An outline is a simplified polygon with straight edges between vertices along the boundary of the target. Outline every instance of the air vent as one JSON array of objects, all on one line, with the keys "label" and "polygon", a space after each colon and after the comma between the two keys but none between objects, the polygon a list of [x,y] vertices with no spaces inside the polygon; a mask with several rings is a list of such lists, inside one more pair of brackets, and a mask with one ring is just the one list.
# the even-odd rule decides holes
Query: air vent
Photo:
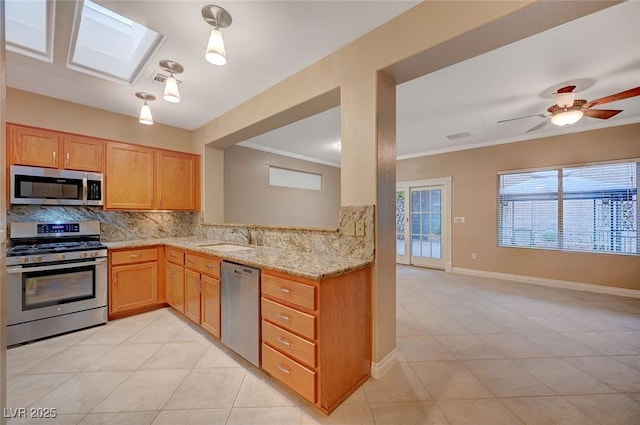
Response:
[{"label": "air vent", "polygon": [[[162,74],[158,73],[154,73],[151,77],[149,81],[155,84],[160,85],[164,85],[168,77],[167,75]],[[178,87],[182,87],[183,81],[176,79],[176,80]]]},{"label": "air vent", "polygon": [[463,132],[461,133],[454,134],[450,135],[447,135],[446,138],[450,140],[454,140],[464,138],[469,137],[472,135],[468,132]]}]

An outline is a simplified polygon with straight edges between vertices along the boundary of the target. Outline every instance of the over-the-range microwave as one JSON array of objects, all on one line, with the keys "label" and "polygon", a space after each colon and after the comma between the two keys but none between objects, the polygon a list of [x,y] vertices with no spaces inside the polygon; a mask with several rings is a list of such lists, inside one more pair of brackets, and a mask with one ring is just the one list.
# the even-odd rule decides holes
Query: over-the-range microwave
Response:
[{"label": "over-the-range microwave", "polygon": [[103,205],[103,175],[100,173],[25,166],[14,165],[10,166],[10,185],[11,195],[10,200],[11,204],[60,205],[80,205],[99,206]]}]

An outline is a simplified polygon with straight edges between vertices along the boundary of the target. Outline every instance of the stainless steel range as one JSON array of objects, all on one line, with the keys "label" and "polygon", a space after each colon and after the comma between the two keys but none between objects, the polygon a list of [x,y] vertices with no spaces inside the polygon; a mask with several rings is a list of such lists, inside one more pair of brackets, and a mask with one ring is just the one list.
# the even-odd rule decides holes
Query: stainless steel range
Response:
[{"label": "stainless steel range", "polygon": [[66,223],[20,222],[10,223],[10,246],[7,253],[7,345],[17,344],[105,323],[107,319],[107,247],[100,242],[100,221],[83,221]]}]

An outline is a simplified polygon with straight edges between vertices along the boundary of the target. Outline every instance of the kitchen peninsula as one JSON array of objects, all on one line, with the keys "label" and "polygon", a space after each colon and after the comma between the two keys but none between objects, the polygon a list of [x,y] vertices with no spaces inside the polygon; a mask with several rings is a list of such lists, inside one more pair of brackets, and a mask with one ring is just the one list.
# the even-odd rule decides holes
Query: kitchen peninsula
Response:
[{"label": "kitchen peninsula", "polygon": [[320,255],[293,250],[251,245],[240,245],[213,239],[189,237],[113,242],[108,243],[110,254],[110,318],[116,318],[163,306],[167,304],[219,339],[221,330],[220,297],[220,265],[223,260],[261,269],[260,297],[255,306],[261,313],[261,368],[282,383],[288,386],[325,413],[330,413],[369,377],[371,362],[371,261],[330,255]]}]

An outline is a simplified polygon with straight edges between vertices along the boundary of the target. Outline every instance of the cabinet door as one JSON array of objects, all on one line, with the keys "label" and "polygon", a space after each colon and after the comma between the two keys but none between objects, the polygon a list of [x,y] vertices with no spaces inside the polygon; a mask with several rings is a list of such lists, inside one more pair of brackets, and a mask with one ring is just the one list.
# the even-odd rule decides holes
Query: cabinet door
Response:
[{"label": "cabinet door", "polygon": [[220,318],[220,280],[204,275],[202,275],[202,301],[201,312],[202,312],[201,323],[202,327],[216,337],[220,338]]},{"label": "cabinet door", "polygon": [[184,310],[184,314],[199,325],[201,321],[201,315],[200,274],[191,270],[186,269],[185,272],[184,298],[185,296]]},{"label": "cabinet door", "polygon": [[109,308],[111,313],[118,313],[138,309],[157,304],[158,300],[158,282],[157,263],[142,263],[119,266],[115,266],[111,268],[111,276],[110,299]]},{"label": "cabinet door", "polygon": [[11,151],[11,156],[10,160],[11,164],[15,164],[55,168],[59,168],[60,152],[60,137],[57,132],[41,129],[17,126],[7,126]]},{"label": "cabinet door", "polygon": [[158,155],[157,178],[156,184],[159,209],[178,210],[197,210],[199,206],[199,157],[193,155],[176,152],[163,151],[159,151]]},{"label": "cabinet door", "polygon": [[179,312],[184,313],[184,268],[178,265],[168,262],[166,264],[166,301]]},{"label": "cabinet door", "polygon": [[74,135],[63,135],[63,148],[62,167],[67,169],[98,172],[102,172],[103,152],[103,142],[98,139]]},{"label": "cabinet door", "polygon": [[106,197],[105,208],[116,209],[142,209],[147,210],[154,209],[154,149],[122,143],[108,142],[106,153]]}]

